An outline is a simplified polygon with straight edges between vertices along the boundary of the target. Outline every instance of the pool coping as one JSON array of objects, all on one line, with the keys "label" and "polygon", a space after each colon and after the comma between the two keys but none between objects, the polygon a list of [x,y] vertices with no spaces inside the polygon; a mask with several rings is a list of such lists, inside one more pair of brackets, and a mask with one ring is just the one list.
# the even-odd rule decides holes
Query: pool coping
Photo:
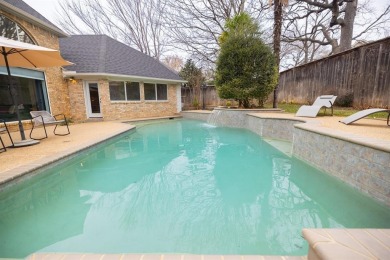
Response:
[{"label": "pool coping", "polygon": [[301,118],[280,117],[266,116],[251,113],[246,115],[250,116],[265,119],[297,121],[297,125],[296,123],[294,127],[304,130],[324,135],[341,140],[365,146],[371,148],[379,150],[390,153],[390,141],[377,139],[378,138],[367,137],[361,136],[356,134],[350,133],[344,131],[332,129],[328,127],[321,126],[319,121]]}]

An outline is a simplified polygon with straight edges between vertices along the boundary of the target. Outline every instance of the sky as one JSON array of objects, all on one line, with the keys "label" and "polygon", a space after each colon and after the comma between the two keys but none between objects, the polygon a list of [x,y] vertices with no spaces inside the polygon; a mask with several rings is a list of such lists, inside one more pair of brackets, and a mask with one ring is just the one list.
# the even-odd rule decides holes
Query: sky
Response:
[{"label": "sky", "polygon": [[[24,0],[24,1],[52,22],[52,23],[57,24],[56,21],[56,8],[58,9],[59,2],[67,1],[65,0]],[[371,0],[374,4],[383,7],[390,3],[390,0]]]},{"label": "sky", "polygon": [[56,7],[58,10],[58,3],[63,1],[65,0],[22,0],[25,2],[53,23],[56,24]]}]

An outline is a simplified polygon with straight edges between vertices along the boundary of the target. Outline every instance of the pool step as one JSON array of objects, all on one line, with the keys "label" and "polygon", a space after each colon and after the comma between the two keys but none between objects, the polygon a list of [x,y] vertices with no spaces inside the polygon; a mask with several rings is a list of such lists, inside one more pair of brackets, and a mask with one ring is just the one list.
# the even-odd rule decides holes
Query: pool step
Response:
[{"label": "pool step", "polygon": [[263,140],[281,152],[286,155],[290,157],[292,156],[292,144],[291,142],[277,139],[263,138]]}]

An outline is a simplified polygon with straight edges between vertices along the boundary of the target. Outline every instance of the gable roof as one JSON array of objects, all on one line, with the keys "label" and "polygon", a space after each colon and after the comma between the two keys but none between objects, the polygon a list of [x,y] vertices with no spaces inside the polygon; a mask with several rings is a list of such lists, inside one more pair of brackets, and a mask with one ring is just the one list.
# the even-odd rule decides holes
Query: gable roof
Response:
[{"label": "gable roof", "polygon": [[66,37],[67,35],[60,29],[43,16],[38,12],[22,0],[0,0],[0,8],[7,12],[8,12],[29,22],[40,27],[49,31],[55,35],[61,37]]},{"label": "gable roof", "polygon": [[150,79],[160,79],[171,80],[179,82],[185,82],[177,74],[155,59],[128,46],[105,35],[74,35],[69,37],[60,39],[60,50],[63,58],[75,64],[64,68],[69,71],[74,71],[79,74],[109,75],[113,76],[117,75]]}]

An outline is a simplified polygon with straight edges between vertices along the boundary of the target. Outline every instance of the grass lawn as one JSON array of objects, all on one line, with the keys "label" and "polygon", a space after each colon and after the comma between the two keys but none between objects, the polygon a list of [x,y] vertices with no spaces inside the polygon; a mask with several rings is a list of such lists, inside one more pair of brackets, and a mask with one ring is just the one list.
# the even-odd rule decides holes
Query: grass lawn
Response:
[{"label": "grass lawn", "polygon": [[[359,111],[361,111],[350,107],[334,107],[334,116],[338,116],[345,117],[353,114]],[[302,105],[300,104],[282,103],[278,103],[278,108],[282,109],[286,112],[295,114]],[[383,112],[385,113],[376,113],[367,117],[371,118],[387,118],[388,114],[389,113]],[[264,108],[272,108],[272,103],[266,103]],[[323,116],[324,114],[324,108],[322,108],[319,113],[318,116]],[[326,114],[329,115],[331,110],[327,108]]]}]

